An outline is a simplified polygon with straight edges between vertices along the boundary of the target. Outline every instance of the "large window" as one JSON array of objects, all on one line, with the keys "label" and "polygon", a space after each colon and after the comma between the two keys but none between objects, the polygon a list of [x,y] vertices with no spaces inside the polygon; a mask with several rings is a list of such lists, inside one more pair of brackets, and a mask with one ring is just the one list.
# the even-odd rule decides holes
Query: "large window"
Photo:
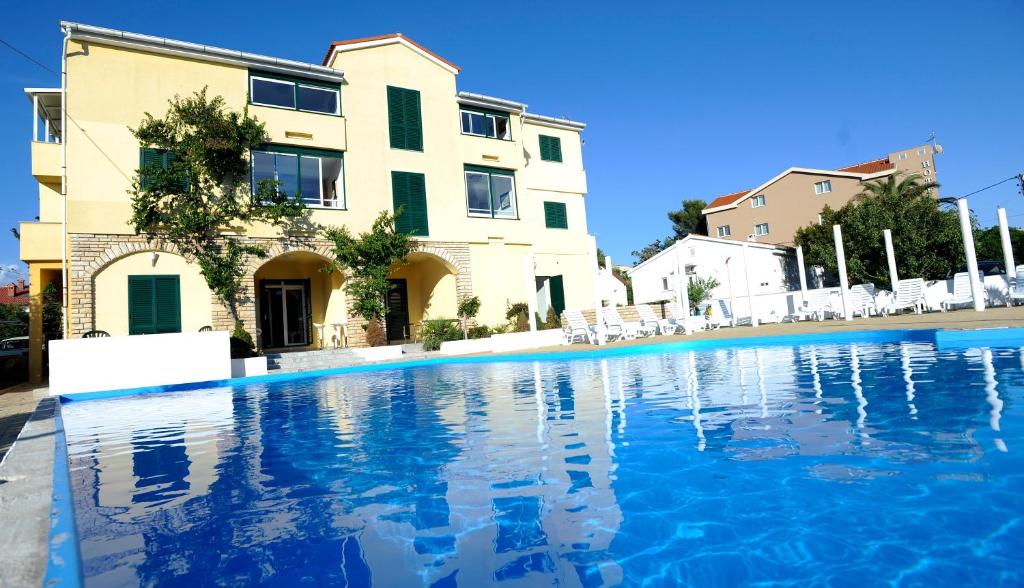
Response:
[{"label": "large window", "polygon": [[423,140],[420,93],[416,90],[387,86],[387,92],[390,144],[391,148],[419,151],[423,151]]},{"label": "large window", "polygon": [[815,192],[818,195],[829,193],[833,190],[830,179],[825,181],[817,182],[814,184]]},{"label": "large window", "polygon": [[481,110],[462,109],[460,112],[462,129],[463,134],[506,140],[511,140],[510,120],[508,114]]},{"label": "large window", "polygon": [[466,165],[465,170],[468,215],[473,216],[500,218],[517,218],[514,175],[513,171]]},{"label": "large window", "polygon": [[760,224],[756,224],[754,228],[756,228],[754,232],[755,236],[763,236],[769,234],[769,227],[768,223],[762,223]]},{"label": "large window", "polygon": [[261,183],[269,180],[277,182],[277,190],[288,197],[298,196],[309,207],[345,208],[343,161],[341,153],[279,146],[269,146],[263,149],[252,151],[252,180],[254,195],[258,190]]},{"label": "large window", "polygon": [[340,115],[340,86],[331,84],[253,73],[250,77],[250,100],[251,104],[277,107],[317,113]]},{"label": "large window", "polygon": [[724,225],[717,228],[718,237],[722,237],[722,238],[731,236],[731,230],[729,225]]},{"label": "large window", "polygon": [[540,156],[542,161],[558,162],[562,162],[562,154],[560,138],[546,135],[539,135]]},{"label": "large window", "polygon": [[130,335],[181,332],[180,292],[180,280],[178,275],[148,275],[138,276],[128,276],[128,311]]},{"label": "large window", "polygon": [[758,195],[751,198],[752,208],[756,208],[765,206],[766,202],[764,195]]}]

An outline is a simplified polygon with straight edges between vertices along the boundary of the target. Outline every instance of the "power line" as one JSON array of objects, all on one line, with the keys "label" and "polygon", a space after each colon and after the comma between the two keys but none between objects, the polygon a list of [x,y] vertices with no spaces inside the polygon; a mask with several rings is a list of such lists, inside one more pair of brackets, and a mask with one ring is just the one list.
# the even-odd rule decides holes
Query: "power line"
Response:
[{"label": "power line", "polygon": [[1019,176],[1018,175],[1014,175],[1010,177],[980,189],[961,196],[961,198],[965,198],[978,193],[984,191],[1012,180],[1017,180]]},{"label": "power line", "polygon": [[0,39],[0,43],[6,46],[13,51],[39,67],[53,74],[57,74],[57,72],[51,68],[45,65],[20,49],[16,47],[9,42],[1,38]]}]

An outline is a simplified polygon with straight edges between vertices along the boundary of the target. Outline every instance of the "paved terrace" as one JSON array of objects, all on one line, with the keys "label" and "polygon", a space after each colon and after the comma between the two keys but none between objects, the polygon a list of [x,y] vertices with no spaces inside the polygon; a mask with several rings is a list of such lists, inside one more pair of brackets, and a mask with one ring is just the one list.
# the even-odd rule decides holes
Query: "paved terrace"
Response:
[{"label": "paved terrace", "polygon": [[[0,468],[0,586],[40,585],[46,562],[54,448],[53,402],[45,401],[48,392],[46,388],[19,385],[0,392],[0,455],[4,455]],[[696,340],[707,340],[884,329],[969,329],[1011,327],[1024,327],[1024,307],[1010,308],[991,308],[982,313],[966,310],[945,313],[911,314],[888,317],[859,318],[851,321],[831,320],[727,328],[684,335],[664,336],[609,343],[608,348]],[[569,347],[557,346],[529,352],[586,352],[596,349],[592,345],[578,344]]]}]

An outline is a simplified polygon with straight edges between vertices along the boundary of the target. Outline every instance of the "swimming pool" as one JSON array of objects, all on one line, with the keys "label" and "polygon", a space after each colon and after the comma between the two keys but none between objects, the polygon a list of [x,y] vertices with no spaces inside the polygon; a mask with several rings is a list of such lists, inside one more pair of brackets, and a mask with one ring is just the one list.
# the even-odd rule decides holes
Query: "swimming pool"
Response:
[{"label": "swimming pool", "polygon": [[87,585],[241,585],[440,586],[730,585],[761,582],[794,585],[1014,585],[1024,582],[1024,410],[1024,352],[1016,347],[941,349],[927,340],[655,350],[597,358],[438,364],[65,404],[63,408],[82,570]]}]

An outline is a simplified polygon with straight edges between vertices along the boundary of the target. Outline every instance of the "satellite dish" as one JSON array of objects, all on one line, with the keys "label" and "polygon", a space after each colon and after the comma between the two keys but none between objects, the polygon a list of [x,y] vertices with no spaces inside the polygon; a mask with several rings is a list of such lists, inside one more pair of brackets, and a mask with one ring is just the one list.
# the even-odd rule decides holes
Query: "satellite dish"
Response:
[{"label": "satellite dish", "polygon": [[942,145],[940,144],[935,144],[934,146],[934,150],[936,154],[942,154],[944,149]]}]

